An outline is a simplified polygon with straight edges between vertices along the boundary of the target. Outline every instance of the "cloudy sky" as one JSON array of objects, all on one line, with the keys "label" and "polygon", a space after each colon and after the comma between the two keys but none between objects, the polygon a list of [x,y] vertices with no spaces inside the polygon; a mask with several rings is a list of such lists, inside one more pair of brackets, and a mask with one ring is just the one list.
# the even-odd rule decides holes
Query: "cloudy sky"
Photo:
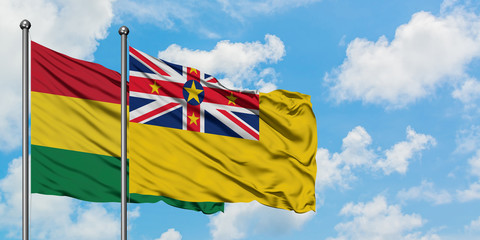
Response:
[{"label": "cloudy sky", "polygon": [[[120,66],[120,48],[119,27],[126,24],[130,29],[129,44],[142,51],[169,61],[198,68],[215,76],[230,87],[256,89],[266,92],[276,89],[286,89],[311,95],[318,128],[317,177],[316,183],[317,211],[301,214],[266,207],[255,202],[227,204],[225,212],[209,216],[195,212],[173,208],[163,203],[135,205],[129,205],[129,239],[152,240],[208,239],[217,240],[253,239],[325,239],[332,240],[355,239],[391,239],[426,240],[449,239],[480,239],[480,2],[471,0],[367,0],[243,0],[180,1],[170,0],[1,0],[0,5],[0,69],[2,73],[0,93],[0,166],[0,239],[17,239],[21,237],[21,32],[18,25],[25,17],[32,22],[31,36],[34,41],[71,56],[96,62],[119,72]],[[39,195],[34,194],[31,203],[31,239],[120,239],[120,205],[111,203],[99,204],[78,201],[70,198]]]}]

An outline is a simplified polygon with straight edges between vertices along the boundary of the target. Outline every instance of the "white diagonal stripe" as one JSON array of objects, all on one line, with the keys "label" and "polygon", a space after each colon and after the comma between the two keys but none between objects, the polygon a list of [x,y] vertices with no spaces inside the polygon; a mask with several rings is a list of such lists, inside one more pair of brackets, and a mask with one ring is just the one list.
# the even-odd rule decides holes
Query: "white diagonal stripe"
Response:
[{"label": "white diagonal stripe", "polygon": [[212,111],[218,109],[223,109],[229,111],[237,112],[242,113],[252,114],[259,115],[259,110],[257,109],[251,109],[239,107],[237,107],[229,105],[219,104],[206,102],[202,102],[202,107],[209,111]]},{"label": "white diagonal stripe", "polygon": [[[256,138],[239,126],[233,122],[228,118],[224,115],[216,110],[214,111],[207,111],[211,114],[217,119],[224,124],[243,138],[253,140],[257,140]],[[242,120],[235,116],[234,117],[239,120],[243,123],[248,127],[257,133],[259,132],[252,128]]]}]

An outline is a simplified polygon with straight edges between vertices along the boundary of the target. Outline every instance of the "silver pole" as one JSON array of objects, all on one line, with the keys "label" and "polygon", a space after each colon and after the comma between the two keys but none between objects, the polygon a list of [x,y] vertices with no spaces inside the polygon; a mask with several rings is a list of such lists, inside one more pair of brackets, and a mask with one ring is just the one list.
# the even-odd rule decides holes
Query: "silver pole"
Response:
[{"label": "silver pole", "polygon": [[29,73],[29,30],[32,24],[27,20],[21,20],[20,27],[22,30],[22,102],[22,170],[22,236],[23,240],[29,240],[29,169],[29,134],[28,130],[29,118]]},{"label": "silver pole", "polygon": [[122,26],[119,30],[119,34],[121,35],[121,176],[121,232],[121,240],[127,240],[127,119],[127,76],[127,37],[129,30],[126,26]]}]

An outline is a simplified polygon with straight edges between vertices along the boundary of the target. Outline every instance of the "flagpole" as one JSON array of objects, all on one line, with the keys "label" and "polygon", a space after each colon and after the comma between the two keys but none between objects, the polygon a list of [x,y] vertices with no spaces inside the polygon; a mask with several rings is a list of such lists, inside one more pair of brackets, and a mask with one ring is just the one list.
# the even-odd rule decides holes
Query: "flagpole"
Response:
[{"label": "flagpole", "polygon": [[29,165],[29,137],[28,126],[29,120],[28,116],[29,112],[29,30],[32,24],[27,20],[21,20],[20,27],[22,30],[22,102],[22,240],[28,240],[29,238]]},{"label": "flagpole", "polygon": [[127,119],[127,53],[127,37],[129,30],[126,26],[122,26],[119,30],[119,34],[121,35],[121,176],[121,216],[121,240],[127,240]]}]

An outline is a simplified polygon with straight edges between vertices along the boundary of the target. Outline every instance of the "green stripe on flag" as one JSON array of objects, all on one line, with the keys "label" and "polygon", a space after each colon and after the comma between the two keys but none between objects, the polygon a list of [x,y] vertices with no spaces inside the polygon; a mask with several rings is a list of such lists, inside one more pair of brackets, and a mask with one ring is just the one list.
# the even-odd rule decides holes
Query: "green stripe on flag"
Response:
[{"label": "green stripe on flag", "polygon": [[[50,195],[68,196],[82,200],[94,202],[120,202],[121,190],[121,158],[74,151],[40,146],[32,144],[31,149],[32,160],[31,165],[31,192]],[[224,203],[202,202],[204,203],[185,202],[165,197],[135,194],[130,194],[129,202],[134,203],[154,203],[159,201],[163,201],[168,204],[177,207],[192,210],[201,211],[206,214],[210,214],[224,210]]]}]

